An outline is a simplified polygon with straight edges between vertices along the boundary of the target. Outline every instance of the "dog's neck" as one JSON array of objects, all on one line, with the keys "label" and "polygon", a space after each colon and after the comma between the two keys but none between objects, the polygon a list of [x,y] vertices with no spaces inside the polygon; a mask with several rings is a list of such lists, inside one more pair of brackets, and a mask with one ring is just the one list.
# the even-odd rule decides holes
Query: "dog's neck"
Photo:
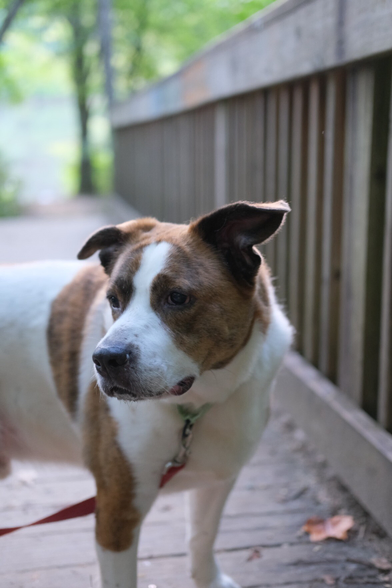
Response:
[{"label": "dog's neck", "polygon": [[184,396],[165,399],[164,402],[180,404],[191,404],[197,409],[207,403],[224,403],[240,386],[251,378],[260,352],[262,342],[265,337],[262,331],[260,323],[256,320],[253,326],[251,335],[246,344],[232,360],[228,365],[221,369],[209,370],[203,373],[194,383],[192,387]]}]

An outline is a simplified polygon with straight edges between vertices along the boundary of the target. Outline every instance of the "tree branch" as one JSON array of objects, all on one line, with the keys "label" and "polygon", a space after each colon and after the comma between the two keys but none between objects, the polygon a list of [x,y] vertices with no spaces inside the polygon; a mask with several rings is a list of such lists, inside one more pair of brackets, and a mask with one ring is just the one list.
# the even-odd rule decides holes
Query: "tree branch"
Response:
[{"label": "tree branch", "polygon": [[18,11],[24,2],[26,0],[13,0],[13,2],[9,5],[7,14],[0,28],[0,44],[2,43],[4,35],[12,23]]}]

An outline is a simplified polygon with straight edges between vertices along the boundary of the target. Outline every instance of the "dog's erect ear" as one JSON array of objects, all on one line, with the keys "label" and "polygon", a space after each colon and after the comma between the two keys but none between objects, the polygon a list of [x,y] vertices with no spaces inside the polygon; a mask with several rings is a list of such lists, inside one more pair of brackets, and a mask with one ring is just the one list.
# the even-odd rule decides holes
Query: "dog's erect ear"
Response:
[{"label": "dog's erect ear", "polygon": [[263,203],[239,202],[225,206],[211,213],[200,218],[191,225],[191,230],[196,231],[203,240],[211,245],[220,252],[224,260],[238,281],[245,281],[249,286],[253,284],[261,262],[260,253],[253,246],[266,242],[277,232],[284,222],[285,216],[290,210],[289,204],[282,201]]},{"label": "dog's erect ear", "polygon": [[126,242],[128,235],[116,226],[112,225],[100,229],[90,236],[77,255],[78,259],[83,260],[88,258],[100,249],[99,257],[102,265],[107,273],[109,273],[112,262],[116,256],[117,253]]}]

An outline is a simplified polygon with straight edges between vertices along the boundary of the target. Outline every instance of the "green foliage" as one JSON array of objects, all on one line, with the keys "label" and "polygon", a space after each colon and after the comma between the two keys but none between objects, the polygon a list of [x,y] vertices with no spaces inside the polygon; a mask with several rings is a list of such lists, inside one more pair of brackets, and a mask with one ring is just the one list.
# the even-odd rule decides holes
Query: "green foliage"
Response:
[{"label": "green foliage", "polygon": [[[94,179],[97,194],[107,195],[111,193],[113,188],[113,155],[109,147],[99,146],[94,148],[91,153],[92,166],[94,171]],[[69,193],[74,194],[78,192],[79,176],[79,164],[76,153],[74,160],[68,165],[65,168],[63,176],[63,182],[66,189]]]},{"label": "green foliage", "polygon": [[0,217],[17,215],[19,211],[18,197],[20,189],[20,182],[16,178],[12,176],[5,160],[0,153]]},{"label": "green foliage", "polygon": [[[97,98],[103,95],[103,74],[100,59],[100,46],[97,28],[97,0],[29,0],[24,3],[0,47],[0,99],[14,102],[32,95],[57,95],[74,94],[78,117],[80,144],[74,163],[66,174],[66,184],[76,191],[88,185],[103,192],[111,190],[111,175],[110,135],[107,125],[98,140],[94,129],[102,113],[102,105],[96,110]],[[115,94],[117,99],[122,99],[148,82],[174,72],[181,63],[224,32],[273,2],[269,0],[113,0],[113,64],[115,72]],[[78,182],[80,170],[82,154],[91,160],[94,176],[89,182]],[[10,0],[0,0],[0,23],[4,17]],[[13,191],[7,188],[8,199]]]},{"label": "green foliage", "polygon": [[115,13],[114,24],[114,53],[118,82],[118,94],[124,97],[129,91],[141,87],[145,82],[174,72],[181,63],[212,40],[237,24],[273,2],[275,0],[177,0],[173,2],[169,0],[114,0]]},{"label": "green foliage", "polygon": [[110,150],[101,148],[93,151],[92,154],[92,162],[95,175],[95,181],[98,194],[111,194],[113,187],[113,156]]}]

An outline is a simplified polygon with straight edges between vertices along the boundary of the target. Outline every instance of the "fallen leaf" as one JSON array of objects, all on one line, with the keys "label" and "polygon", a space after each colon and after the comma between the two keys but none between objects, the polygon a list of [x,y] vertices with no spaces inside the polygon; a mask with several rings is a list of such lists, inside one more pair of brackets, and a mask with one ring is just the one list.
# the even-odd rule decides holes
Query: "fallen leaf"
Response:
[{"label": "fallen leaf", "polygon": [[348,530],[352,528],[354,524],[354,520],[352,516],[348,515],[337,515],[328,519],[322,519],[318,517],[313,517],[307,520],[302,530],[310,534],[310,541],[315,542],[324,540],[328,538],[333,538],[341,540],[347,540],[348,536],[347,534]]},{"label": "fallen leaf", "polygon": [[378,569],[381,570],[388,571],[392,570],[392,563],[384,557],[376,557],[371,559],[371,563]]},{"label": "fallen leaf", "polygon": [[324,575],[322,579],[326,585],[332,586],[336,584],[336,580],[330,575]]},{"label": "fallen leaf", "polygon": [[251,553],[248,557],[246,561],[252,561],[256,559],[260,559],[262,557],[261,550],[260,548],[254,548]]}]

